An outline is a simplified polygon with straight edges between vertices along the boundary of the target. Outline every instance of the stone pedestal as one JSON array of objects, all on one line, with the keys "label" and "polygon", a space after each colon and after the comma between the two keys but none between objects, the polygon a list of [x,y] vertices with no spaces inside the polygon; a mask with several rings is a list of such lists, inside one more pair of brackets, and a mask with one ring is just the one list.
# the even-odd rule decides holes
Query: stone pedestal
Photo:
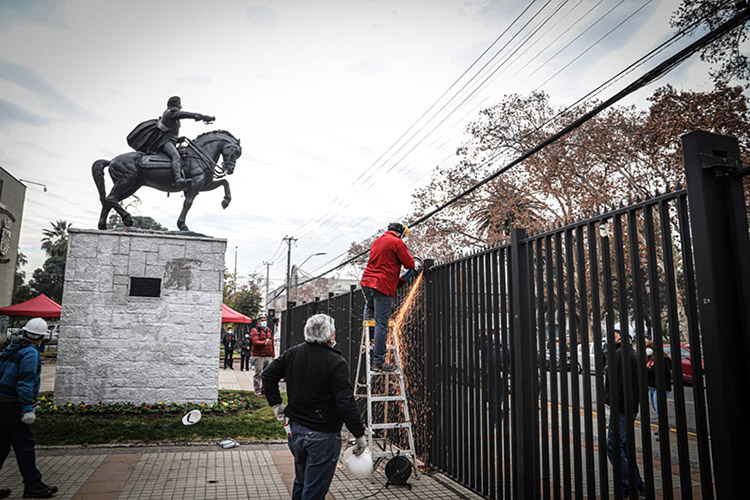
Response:
[{"label": "stone pedestal", "polygon": [[154,403],[216,402],[218,394],[218,365],[224,261],[226,240],[164,233],[109,231],[70,229],[59,339],[54,404],[111,402]]}]

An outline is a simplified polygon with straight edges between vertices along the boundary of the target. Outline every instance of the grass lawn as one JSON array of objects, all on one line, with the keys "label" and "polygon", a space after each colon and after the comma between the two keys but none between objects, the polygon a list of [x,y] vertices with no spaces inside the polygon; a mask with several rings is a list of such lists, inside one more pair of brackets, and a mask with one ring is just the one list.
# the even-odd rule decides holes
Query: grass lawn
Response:
[{"label": "grass lawn", "polygon": [[[33,430],[37,443],[41,445],[83,445],[94,444],[180,442],[218,440],[228,438],[246,440],[284,439],[286,435],[281,422],[276,420],[272,410],[264,399],[255,397],[248,392],[248,408],[231,412],[205,412],[197,424],[190,426],[183,425],[181,420],[186,411],[163,413],[148,412],[136,413],[114,413],[81,411],[74,413],[59,411],[40,411],[36,421],[33,425]],[[47,399],[51,399],[52,393],[42,393]]]}]

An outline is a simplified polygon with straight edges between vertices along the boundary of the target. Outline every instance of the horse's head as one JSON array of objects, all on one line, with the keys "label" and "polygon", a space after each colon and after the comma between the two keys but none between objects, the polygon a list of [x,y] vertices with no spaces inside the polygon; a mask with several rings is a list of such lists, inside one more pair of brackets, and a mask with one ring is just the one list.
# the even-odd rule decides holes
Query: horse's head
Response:
[{"label": "horse's head", "polygon": [[231,175],[234,171],[236,160],[241,156],[242,152],[239,138],[235,141],[237,142],[231,141],[223,145],[221,152],[223,158],[222,167],[227,174]]}]

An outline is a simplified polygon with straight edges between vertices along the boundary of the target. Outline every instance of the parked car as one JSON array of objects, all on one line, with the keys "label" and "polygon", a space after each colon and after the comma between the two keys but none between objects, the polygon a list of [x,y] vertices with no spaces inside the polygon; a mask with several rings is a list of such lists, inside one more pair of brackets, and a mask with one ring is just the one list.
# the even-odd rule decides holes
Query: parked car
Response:
[{"label": "parked car", "polygon": [[[682,344],[680,348],[683,383],[690,385],[693,381],[692,366],[690,346],[686,344]],[[671,345],[667,344],[663,346],[664,353],[671,357]],[[701,358],[701,366],[703,369],[704,365],[703,360]]]},{"label": "parked car", "polygon": [[[589,353],[589,365],[590,373],[595,373],[596,367],[596,358],[595,343],[592,342],[587,344]],[[583,373],[583,352],[582,348],[583,344],[578,344],[577,349],[578,365],[578,369],[579,373]],[[602,353],[606,352],[605,351],[605,342],[602,342]]]}]

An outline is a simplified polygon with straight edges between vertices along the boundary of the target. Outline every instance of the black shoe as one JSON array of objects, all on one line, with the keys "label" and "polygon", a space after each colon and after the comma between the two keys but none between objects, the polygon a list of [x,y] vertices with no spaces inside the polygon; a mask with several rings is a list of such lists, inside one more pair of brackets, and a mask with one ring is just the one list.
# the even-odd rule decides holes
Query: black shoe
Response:
[{"label": "black shoe", "polygon": [[0,499],[5,498],[6,498],[11,495],[11,490],[9,489],[0,489]]},{"label": "black shoe", "polygon": [[59,489],[55,486],[49,486],[43,483],[33,488],[29,489],[25,489],[23,494],[23,498],[48,498],[53,496]]},{"label": "black shoe", "polygon": [[395,372],[396,371],[396,367],[390,364],[386,363],[383,363],[379,364],[372,364],[371,367],[371,371],[389,373]]}]

